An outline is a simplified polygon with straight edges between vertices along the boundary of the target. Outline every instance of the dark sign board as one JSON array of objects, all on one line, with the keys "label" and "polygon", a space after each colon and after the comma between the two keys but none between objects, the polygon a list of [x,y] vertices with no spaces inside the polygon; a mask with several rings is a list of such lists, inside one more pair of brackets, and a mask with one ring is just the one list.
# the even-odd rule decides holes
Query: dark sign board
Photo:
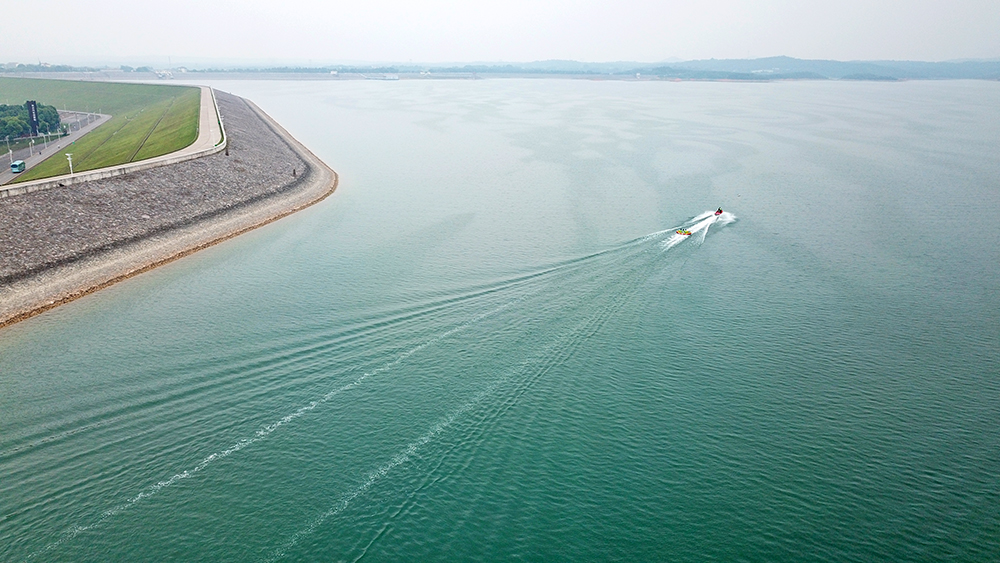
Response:
[{"label": "dark sign board", "polygon": [[31,131],[31,136],[37,136],[38,132],[39,124],[37,108],[37,104],[36,101],[28,101],[27,104],[28,108]]}]

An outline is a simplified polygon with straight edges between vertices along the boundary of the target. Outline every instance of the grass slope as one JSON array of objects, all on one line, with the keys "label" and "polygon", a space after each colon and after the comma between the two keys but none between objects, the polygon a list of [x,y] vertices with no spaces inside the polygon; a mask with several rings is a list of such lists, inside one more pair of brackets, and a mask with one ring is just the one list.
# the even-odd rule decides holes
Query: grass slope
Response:
[{"label": "grass slope", "polygon": [[64,153],[73,153],[74,171],[78,172],[140,160],[173,152],[191,144],[197,138],[200,107],[200,90],[196,88],[176,86],[7,78],[0,78],[0,99],[8,99],[18,103],[31,98],[64,109],[97,111],[114,116],[110,120],[18,177],[15,183],[69,173],[69,168]]},{"label": "grass slope", "polygon": [[[189,145],[197,139],[201,96],[201,91],[196,89],[176,99],[163,115],[162,119],[151,132],[150,136],[133,157],[133,161],[142,160],[168,153]],[[177,143],[182,143],[182,147],[176,147]]]}]

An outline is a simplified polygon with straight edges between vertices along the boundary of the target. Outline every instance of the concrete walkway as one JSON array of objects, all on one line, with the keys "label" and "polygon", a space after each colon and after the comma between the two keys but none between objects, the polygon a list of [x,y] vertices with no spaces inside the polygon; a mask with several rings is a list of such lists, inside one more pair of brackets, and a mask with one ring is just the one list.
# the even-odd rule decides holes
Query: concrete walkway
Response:
[{"label": "concrete walkway", "polygon": [[[199,118],[199,136],[190,146],[171,153],[135,162],[122,164],[100,169],[92,170],[21,183],[4,185],[0,181],[0,198],[56,187],[61,187],[92,180],[111,177],[127,173],[180,162],[219,152],[225,148],[224,130],[221,126],[216,102],[211,87],[201,86],[201,104]],[[50,149],[45,156],[46,158],[62,148]],[[98,123],[105,123],[107,119],[101,119]]]},{"label": "concrete walkway", "polygon": [[150,159],[144,162],[163,160],[169,160],[177,156],[193,154],[212,149],[223,141],[222,131],[219,125],[219,118],[214,97],[210,87],[201,86],[201,104],[199,120],[199,136],[192,144],[178,151]]}]

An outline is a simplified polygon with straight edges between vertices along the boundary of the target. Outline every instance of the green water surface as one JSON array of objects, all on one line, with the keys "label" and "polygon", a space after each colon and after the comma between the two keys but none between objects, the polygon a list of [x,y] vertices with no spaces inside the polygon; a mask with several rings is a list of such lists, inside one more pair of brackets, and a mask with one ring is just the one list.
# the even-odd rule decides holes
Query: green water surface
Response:
[{"label": "green water surface", "polygon": [[[1000,556],[1000,180],[1000,83],[969,81],[883,83],[793,82],[747,84],[548,80],[235,82],[214,84],[258,103],[342,175],[336,195],[294,216],[0,331],[0,561],[990,561]],[[704,223],[701,216],[721,205],[727,221]],[[700,229],[678,242],[671,235],[680,226]]]}]

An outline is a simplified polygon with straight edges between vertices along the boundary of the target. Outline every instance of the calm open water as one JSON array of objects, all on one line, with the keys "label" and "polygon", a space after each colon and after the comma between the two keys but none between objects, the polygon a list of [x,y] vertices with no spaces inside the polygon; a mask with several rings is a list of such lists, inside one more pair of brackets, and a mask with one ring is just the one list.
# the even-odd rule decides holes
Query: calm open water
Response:
[{"label": "calm open water", "polygon": [[[314,208],[0,332],[0,561],[597,561],[988,561],[1000,553],[1000,83],[967,81],[890,83],[790,82],[757,84],[496,80],[368,82],[227,82],[214,85],[254,100],[342,174],[338,193]],[[704,214],[720,205],[728,211],[719,221]],[[673,237],[681,225],[695,234]]]}]

